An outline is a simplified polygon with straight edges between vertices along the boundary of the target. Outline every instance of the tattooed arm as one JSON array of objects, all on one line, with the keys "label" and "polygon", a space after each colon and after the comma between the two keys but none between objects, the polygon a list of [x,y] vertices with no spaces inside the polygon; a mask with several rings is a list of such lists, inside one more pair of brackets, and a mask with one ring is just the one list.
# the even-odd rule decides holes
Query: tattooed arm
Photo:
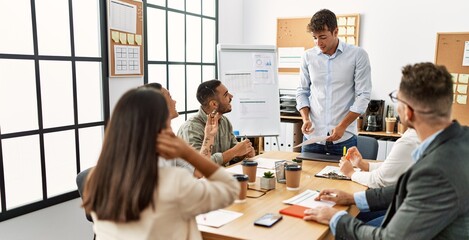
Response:
[{"label": "tattooed arm", "polygon": [[[213,145],[215,138],[216,133],[217,135],[219,119],[221,118],[221,114],[217,112],[213,112],[207,115],[207,120],[204,131],[204,139],[201,147],[200,152],[203,156],[209,159],[211,158]],[[199,178],[203,176],[197,170],[193,172],[195,176]]]}]

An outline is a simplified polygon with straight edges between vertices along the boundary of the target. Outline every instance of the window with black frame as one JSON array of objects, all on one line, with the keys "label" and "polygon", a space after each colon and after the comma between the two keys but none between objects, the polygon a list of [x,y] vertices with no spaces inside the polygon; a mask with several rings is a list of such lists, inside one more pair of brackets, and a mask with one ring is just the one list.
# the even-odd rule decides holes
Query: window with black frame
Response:
[{"label": "window with black frame", "polygon": [[172,121],[172,127],[175,132],[183,122],[198,111],[200,105],[196,98],[196,89],[201,82],[216,78],[216,45],[218,41],[218,0],[144,0],[145,10],[145,40],[146,44],[145,55],[145,83],[158,82],[170,91],[173,98],[177,102],[176,107],[181,116]]},{"label": "window with black frame", "polygon": [[109,116],[108,89],[106,76],[108,71],[107,60],[105,14],[106,0],[33,1],[35,0],[20,0],[18,1],[3,1],[0,10],[0,31],[3,37],[0,38],[0,207],[0,221],[5,220],[78,197],[75,179],[78,172],[91,166],[95,165],[103,138],[105,121]]}]

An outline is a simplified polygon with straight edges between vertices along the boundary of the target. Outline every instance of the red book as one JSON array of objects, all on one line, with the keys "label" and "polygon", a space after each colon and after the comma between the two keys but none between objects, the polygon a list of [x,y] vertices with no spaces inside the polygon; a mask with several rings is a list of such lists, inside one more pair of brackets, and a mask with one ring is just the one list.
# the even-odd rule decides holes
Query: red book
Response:
[{"label": "red book", "polygon": [[283,209],[279,210],[279,213],[286,215],[292,216],[294,217],[303,218],[304,216],[304,211],[309,208],[297,205],[292,205]]}]

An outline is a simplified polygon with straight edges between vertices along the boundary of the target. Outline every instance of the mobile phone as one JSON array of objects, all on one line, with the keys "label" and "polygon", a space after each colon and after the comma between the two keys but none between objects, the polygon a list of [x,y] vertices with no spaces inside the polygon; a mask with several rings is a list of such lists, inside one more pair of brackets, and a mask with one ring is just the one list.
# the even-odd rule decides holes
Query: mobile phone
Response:
[{"label": "mobile phone", "polygon": [[266,227],[270,227],[272,226],[283,218],[282,215],[273,213],[268,213],[259,218],[260,219],[255,220],[254,225]]}]

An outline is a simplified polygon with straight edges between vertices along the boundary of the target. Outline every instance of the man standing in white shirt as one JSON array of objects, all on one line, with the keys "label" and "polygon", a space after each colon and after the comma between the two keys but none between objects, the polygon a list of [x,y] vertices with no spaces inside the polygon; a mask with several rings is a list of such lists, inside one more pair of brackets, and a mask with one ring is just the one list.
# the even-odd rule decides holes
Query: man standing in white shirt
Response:
[{"label": "man standing in white shirt", "polygon": [[303,146],[302,151],[307,152],[326,153],[338,155],[342,155],[344,146],[348,147],[356,146],[357,136],[356,118],[365,112],[370,100],[371,88],[371,70],[367,53],[362,49],[353,45],[345,43],[339,40],[338,35],[337,19],[334,13],[327,9],[323,9],[314,14],[307,28],[314,38],[315,47],[306,51],[303,56],[300,75],[301,79],[296,95],[297,107],[303,119],[302,131],[305,140],[313,137],[330,136],[323,142]]}]

